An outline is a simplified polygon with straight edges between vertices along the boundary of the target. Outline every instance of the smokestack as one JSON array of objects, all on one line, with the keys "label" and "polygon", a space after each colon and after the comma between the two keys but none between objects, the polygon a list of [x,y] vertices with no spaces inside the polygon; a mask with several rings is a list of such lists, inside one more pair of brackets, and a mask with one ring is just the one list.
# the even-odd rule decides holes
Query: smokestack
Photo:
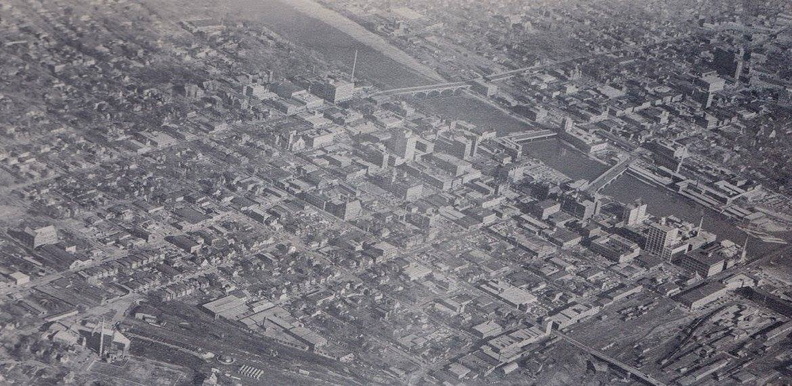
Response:
[{"label": "smokestack", "polygon": [[704,216],[702,214],[696,233],[697,236],[701,234],[703,227]]},{"label": "smokestack", "polygon": [[101,360],[103,353],[104,333],[104,318],[102,318],[100,330],[100,339],[99,356]]},{"label": "smokestack", "polygon": [[351,83],[355,84],[354,83],[354,78],[356,66],[357,58],[358,54],[358,50],[355,50],[351,75]]}]

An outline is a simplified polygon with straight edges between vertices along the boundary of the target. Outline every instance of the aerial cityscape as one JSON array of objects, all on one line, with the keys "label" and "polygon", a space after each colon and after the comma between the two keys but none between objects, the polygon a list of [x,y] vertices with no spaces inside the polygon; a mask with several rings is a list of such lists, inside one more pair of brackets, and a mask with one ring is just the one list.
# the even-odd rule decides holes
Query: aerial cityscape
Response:
[{"label": "aerial cityscape", "polygon": [[792,385],[792,91],[792,1],[779,0],[3,0],[0,11],[0,385]]}]

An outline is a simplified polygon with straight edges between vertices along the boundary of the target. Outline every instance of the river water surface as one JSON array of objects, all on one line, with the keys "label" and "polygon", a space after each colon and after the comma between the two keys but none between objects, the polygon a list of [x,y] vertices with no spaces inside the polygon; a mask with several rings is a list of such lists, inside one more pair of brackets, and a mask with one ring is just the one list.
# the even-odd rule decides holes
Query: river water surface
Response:
[{"label": "river water surface", "polygon": [[311,49],[321,54],[328,60],[332,62],[339,62],[351,69],[356,49],[358,53],[358,59],[355,71],[355,78],[363,78],[383,88],[397,88],[433,84],[432,80],[422,76],[376,50],[356,40],[345,33],[326,23],[302,13],[287,4],[288,0],[242,0],[240,6],[247,6],[251,14],[255,13],[257,20],[286,39],[300,46]]}]

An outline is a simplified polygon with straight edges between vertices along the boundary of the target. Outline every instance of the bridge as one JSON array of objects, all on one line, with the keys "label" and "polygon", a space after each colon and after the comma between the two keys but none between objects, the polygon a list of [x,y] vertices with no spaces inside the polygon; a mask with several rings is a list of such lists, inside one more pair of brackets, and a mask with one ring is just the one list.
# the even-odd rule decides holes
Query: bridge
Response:
[{"label": "bridge", "polygon": [[638,44],[627,47],[613,49],[613,50],[585,55],[579,55],[563,60],[530,66],[504,71],[499,73],[482,76],[465,81],[446,83],[441,83],[430,85],[402,88],[382,91],[371,94],[371,96],[382,95],[410,95],[421,97],[447,96],[470,87],[473,81],[478,79],[490,82],[494,82],[506,79],[522,73],[533,71],[556,68],[561,65],[568,63],[573,63],[584,59],[593,58],[616,53],[626,53],[640,50],[646,47],[655,46],[684,39],[689,35],[683,35],[675,37],[645,44]]},{"label": "bridge", "polygon": [[469,89],[471,86],[471,82],[466,81],[462,82],[458,82],[442,83],[429,85],[409,87],[387,90],[372,94],[372,96],[399,95],[411,95],[419,98],[443,96],[448,96],[453,95],[465,89]]},{"label": "bridge", "polygon": [[638,159],[640,155],[640,151],[632,151],[629,156],[607,170],[586,186],[583,190],[588,193],[592,194],[597,192],[609,184],[621,175],[628,169],[630,165]]},{"label": "bridge", "polygon": [[564,60],[552,62],[509,70],[494,74],[487,75],[483,76],[485,80],[492,82],[503,80],[520,74],[525,72],[556,68],[560,65],[577,61],[583,59],[591,57],[596,55],[579,55]]},{"label": "bridge", "polygon": [[476,80],[496,81],[506,79],[519,73],[531,70],[537,70],[543,67],[526,67],[488,76],[471,79],[467,81],[451,82],[400,88],[380,91],[371,94],[370,96],[408,95],[420,98],[443,96],[450,96],[455,94],[462,90],[470,88],[472,83]]},{"label": "bridge", "polygon": [[504,137],[503,138],[510,140],[519,144],[528,143],[541,140],[552,138],[557,136],[557,132],[550,130],[537,130],[533,131],[511,134]]},{"label": "bridge", "polygon": [[643,372],[632,366],[626,364],[598,350],[591,348],[580,342],[560,332],[554,331],[553,333],[557,336],[576,347],[608,363],[613,366],[621,369],[643,382],[643,383],[654,386],[664,386],[664,383]]},{"label": "bridge", "polygon": [[505,71],[500,73],[482,76],[465,81],[443,83],[386,90],[371,94],[371,96],[392,95],[412,95],[420,98],[442,96],[449,96],[464,89],[469,89],[474,81],[479,80],[484,80],[490,82],[500,81],[525,72],[532,71],[536,71],[548,68],[552,68],[560,64],[577,60],[584,58],[586,56],[578,56],[562,61],[526,67]]}]

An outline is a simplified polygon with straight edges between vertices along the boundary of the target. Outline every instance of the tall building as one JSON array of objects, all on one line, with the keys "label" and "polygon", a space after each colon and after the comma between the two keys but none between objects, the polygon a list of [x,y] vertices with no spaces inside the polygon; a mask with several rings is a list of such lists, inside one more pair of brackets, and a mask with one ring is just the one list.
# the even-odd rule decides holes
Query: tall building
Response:
[{"label": "tall building", "polygon": [[639,200],[638,200],[633,203],[626,205],[622,214],[624,225],[629,226],[638,224],[642,222],[646,219],[646,214],[647,204],[643,203]]},{"label": "tall building", "polygon": [[340,103],[351,99],[354,95],[354,83],[338,79],[328,79],[327,81],[316,85],[313,87],[317,95],[329,102],[334,103]]},{"label": "tall building", "polygon": [[704,109],[711,107],[715,93],[722,91],[725,87],[725,79],[721,78],[714,72],[709,72],[704,74],[700,78],[695,79],[694,83],[697,88],[694,91],[693,96],[694,100],[698,101]]},{"label": "tall building", "polygon": [[55,227],[51,225],[40,227],[35,228],[27,227],[22,230],[23,231],[17,233],[17,238],[29,247],[32,248],[36,248],[43,245],[58,243],[57,231]]},{"label": "tall building", "polygon": [[713,55],[712,67],[717,71],[719,75],[728,77],[739,80],[744,70],[745,64],[744,60],[745,52],[743,48],[740,48],[736,50],[716,48]]},{"label": "tall building", "polygon": [[671,247],[678,243],[679,240],[678,229],[664,224],[664,220],[662,223],[654,223],[650,225],[646,241],[645,250],[652,254],[669,260],[671,256]]},{"label": "tall building", "polygon": [[394,153],[399,157],[405,160],[409,161],[414,159],[416,147],[417,139],[409,130],[402,129],[397,132],[391,140],[391,147]]},{"label": "tall building", "polygon": [[105,361],[112,362],[126,358],[128,355],[131,342],[125,335],[111,327],[112,328],[106,328],[103,320],[101,325],[92,326],[92,328],[84,328],[79,331],[85,341],[85,345],[98,354],[100,359]]},{"label": "tall building", "polygon": [[658,140],[657,139],[646,143],[642,146],[653,152],[652,153],[652,157],[656,164],[660,165],[675,171],[678,173],[685,158],[688,157],[688,152],[687,145],[681,144],[674,141]]},{"label": "tall building", "polygon": [[451,132],[438,137],[434,147],[439,151],[461,159],[467,160],[477,155],[479,143],[479,138],[474,135],[470,134],[455,133]]},{"label": "tall building", "polygon": [[599,213],[600,207],[600,201],[596,196],[592,200],[582,195],[566,195],[562,200],[560,209],[570,214],[583,220],[587,220],[593,216]]}]

